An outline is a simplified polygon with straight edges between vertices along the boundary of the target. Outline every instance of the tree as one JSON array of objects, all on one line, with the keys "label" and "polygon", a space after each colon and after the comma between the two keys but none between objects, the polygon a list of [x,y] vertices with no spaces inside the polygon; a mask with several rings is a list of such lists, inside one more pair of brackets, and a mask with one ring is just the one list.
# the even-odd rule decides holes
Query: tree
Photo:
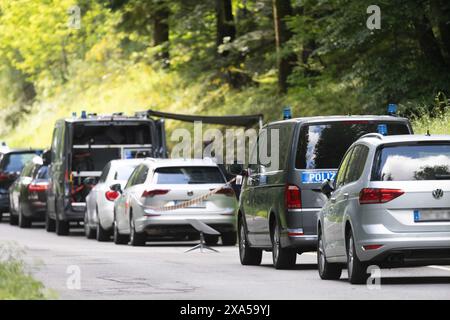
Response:
[{"label": "tree", "polygon": [[[234,22],[234,18],[232,8],[232,0],[216,0],[216,20],[217,24],[216,35],[216,47],[219,48],[223,44],[228,42],[232,42],[235,38],[236,34],[236,30]],[[222,55],[227,55],[227,51],[222,51]]]},{"label": "tree", "polygon": [[170,63],[169,60],[170,55],[169,52],[169,22],[170,10],[168,6],[167,1],[163,0],[157,2],[154,12],[152,16],[153,24],[153,36],[154,46],[161,46],[161,53],[157,56],[162,60],[165,67],[168,67]]},{"label": "tree", "polygon": [[278,86],[281,93],[287,92],[288,84],[288,78],[294,68],[296,60],[296,55],[287,48],[286,44],[292,37],[292,33],[288,28],[286,22],[286,18],[292,15],[293,12],[290,0],[273,0],[273,13],[275,36],[277,55],[278,77]]}]

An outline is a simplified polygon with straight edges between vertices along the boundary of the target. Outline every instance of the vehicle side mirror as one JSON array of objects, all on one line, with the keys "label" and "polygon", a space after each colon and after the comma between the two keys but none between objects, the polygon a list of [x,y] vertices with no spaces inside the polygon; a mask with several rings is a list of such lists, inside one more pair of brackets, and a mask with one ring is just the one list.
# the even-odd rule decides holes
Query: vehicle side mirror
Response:
[{"label": "vehicle side mirror", "polygon": [[328,197],[326,198],[330,198],[333,191],[334,191],[334,187],[332,182],[330,181],[332,180],[327,179],[322,183],[321,188],[320,187],[322,193]]},{"label": "vehicle side mirror", "polygon": [[51,150],[45,150],[42,155],[43,163],[43,165],[48,166],[51,164]]},{"label": "vehicle side mirror", "polygon": [[116,191],[117,192],[122,193],[122,191],[121,184],[119,183],[115,184],[114,184],[110,186],[110,188],[112,191]]},{"label": "vehicle side mirror", "polygon": [[86,186],[91,186],[96,184],[96,178],[94,177],[88,177],[83,180],[83,184]]}]

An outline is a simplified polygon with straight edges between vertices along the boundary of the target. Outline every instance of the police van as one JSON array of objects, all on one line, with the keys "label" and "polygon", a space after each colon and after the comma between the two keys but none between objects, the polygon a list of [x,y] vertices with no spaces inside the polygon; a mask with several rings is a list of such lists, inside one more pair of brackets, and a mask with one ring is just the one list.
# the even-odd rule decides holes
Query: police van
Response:
[{"label": "police van", "polygon": [[[263,251],[272,251],[273,264],[278,269],[291,268],[296,262],[297,254],[307,251],[315,251],[317,239],[317,214],[327,199],[320,191],[321,183],[327,179],[333,180],[344,154],[351,144],[364,134],[375,132],[385,135],[405,135],[414,133],[408,119],[388,115],[386,116],[323,116],[291,119],[270,123],[261,130],[254,153],[267,143],[267,151],[276,152],[271,137],[276,130],[279,151],[278,168],[270,168],[258,158],[257,163],[249,164],[245,172],[240,199],[238,219],[240,254],[241,264],[246,265],[255,265],[260,264]],[[256,158],[252,154],[249,158]]]},{"label": "police van", "polygon": [[49,187],[47,198],[46,231],[55,231],[59,235],[68,235],[71,222],[80,222],[84,220],[86,205],[86,197],[99,178],[105,165],[111,160],[149,157],[166,158],[167,154],[165,138],[164,119],[156,120],[143,116],[125,116],[121,114],[104,115],[88,114],[84,110],[78,118],[75,113],[69,118],[61,119],[57,121],[54,128],[51,149],[43,155],[44,163],[49,165]]}]

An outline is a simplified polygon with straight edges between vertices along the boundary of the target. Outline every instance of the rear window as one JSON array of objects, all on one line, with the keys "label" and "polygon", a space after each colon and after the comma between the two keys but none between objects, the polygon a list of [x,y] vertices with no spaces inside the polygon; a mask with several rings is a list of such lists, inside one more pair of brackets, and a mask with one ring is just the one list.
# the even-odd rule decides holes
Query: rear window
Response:
[{"label": "rear window", "polygon": [[225,183],[224,177],[218,167],[167,167],[165,168],[160,168],[155,170],[155,180],[157,184],[220,184]]},{"label": "rear window", "polygon": [[47,166],[43,166],[38,170],[36,178],[39,179],[48,179],[48,168]]},{"label": "rear window", "polygon": [[73,145],[109,145],[132,144],[151,144],[151,128],[150,123],[116,122],[95,122],[91,123],[75,124],[73,131]]},{"label": "rear window", "polygon": [[343,121],[320,124],[303,125],[301,130],[299,140],[296,159],[296,169],[337,169],[345,153],[352,144],[363,135],[368,133],[377,132],[381,129],[387,131],[387,135],[397,135],[410,134],[409,129],[406,123],[385,122],[373,121]]},{"label": "rear window", "polygon": [[414,145],[402,145],[382,147],[379,151],[376,158],[376,163],[372,177],[372,181],[406,181],[429,180],[450,180],[450,144],[418,144]]},{"label": "rear window", "polygon": [[131,175],[137,166],[137,165],[132,166],[132,165],[128,166],[119,167],[116,171],[114,175],[114,180],[128,180]]},{"label": "rear window", "polygon": [[7,154],[4,156],[2,166],[4,171],[9,172],[21,172],[27,162],[31,160],[36,156],[35,152],[32,153],[11,153]]}]

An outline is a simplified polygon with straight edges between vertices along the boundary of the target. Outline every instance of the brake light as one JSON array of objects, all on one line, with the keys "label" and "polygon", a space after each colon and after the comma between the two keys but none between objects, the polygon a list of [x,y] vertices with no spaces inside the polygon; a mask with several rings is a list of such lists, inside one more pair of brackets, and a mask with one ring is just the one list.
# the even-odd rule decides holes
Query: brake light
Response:
[{"label": "brake light", "polygon": [[0,172],[0,181],[4,181],[9,179],[9,175],[7,174],[2,172],[1,174]]},{"label": "brake light", "polygon": [[48,183],[33,183],[28,186],[28,191],[31,192],[45,192],[48,188]]},{"label": "brake light", "polygon": [[365,245],[363,246],[363,250],[367,251],[370,250],[376,250],[384,246],[380,244],[373,244],[371,245]]},{"label": "brake light", "polygon": [[222,188],[224,189],[220,189],[216,194],[220,194],[225,195],[231,197],[235,197],[235,193],[233,189],[231,188]]},{"label": "brake light", "polygon": [[171,190],[165,189],[156,189],[152,190],[147,190],[143,192],[141,197],[153,197],[157,195],[162,195],[166,194]]},{"label": "brake light", "polygon": [[298,209],[302,208],[301,197],[301,192],[298,186],[294,185],[286,185],[285,190],[285,207],[288,209]]},{"label": "brake light", "polygon": [[386,203],[404,194],[404,191],[399,189],[392,189],[372,188],[364,188],[360,191],[359,200],[360,204],[373,204]]},{"label": "brake light", "polygon": [[105,196],[107,200],[112,201],[116,200],[119,196],[119,192],[111,190],[109,190],[105,192]]}]

